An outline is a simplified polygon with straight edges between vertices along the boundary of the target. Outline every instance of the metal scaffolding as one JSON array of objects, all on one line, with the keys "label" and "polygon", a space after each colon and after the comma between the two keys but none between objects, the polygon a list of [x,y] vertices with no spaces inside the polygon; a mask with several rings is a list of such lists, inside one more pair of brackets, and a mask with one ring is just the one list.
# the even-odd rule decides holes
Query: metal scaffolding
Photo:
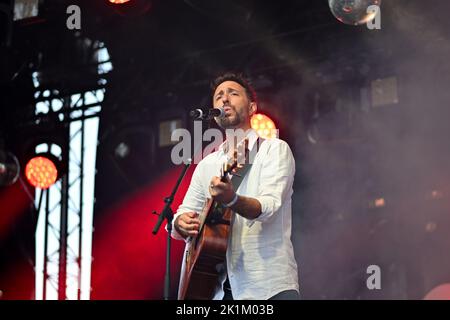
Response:
[{"label": "metal scaffolding", "polygon": [[[83,222],[85,163],[86,121],[99,115],[104,89],[95,88],[95,90],[81,93],[75,93],[65,97],[45,94],[49,99],[39,98],[41,109],[45,110],[47,105],[47,112],[39,114],[35,121],[44,121],[47,116],[53,113],[52,119],[57,119],[62,127],[65,137],[59,140],[59,148],[47,142],[48,152],[60,149],[59,157],[63,160],[63,165],[66,169],[59,182],[47,190],[42,190],[40,196],[43,200],[43,205],[39,207],[40,213],[44,218],[44,247],[42,297],[45,300],[49,298],[48,294],[49,286],[57,291],[57,300],[74,299],[81,300],[82,278],[83,270],[82,266],[83,254]],[[76,285],[76,297],[73,295],[68,298],[68,287],[74,288]]]}]

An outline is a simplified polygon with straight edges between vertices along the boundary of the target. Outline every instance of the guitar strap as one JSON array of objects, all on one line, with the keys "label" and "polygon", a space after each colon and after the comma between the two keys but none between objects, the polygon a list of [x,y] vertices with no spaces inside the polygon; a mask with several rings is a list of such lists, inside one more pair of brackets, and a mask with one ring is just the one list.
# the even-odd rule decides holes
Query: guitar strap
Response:
[{"label": "guitar strap", "polygon": [[246,161],[243,165],[236,173],[232,175],[231,182],[235,191],[237,191],[240,185],[244,179],[249,170],[251,169],[253,161],[256,156],[257,152],[259,151],[259,147],[265,139],[258,137],[257,141],[254,144],[251,151],[249,152],[249,156],[245,157]]},{"label": "guitar strap", "polygon": [[[231,177],[231,182],[235,191],[237,191],[240,185],[244,179],[246,175],[252,166],[252,164],[261,145],[265,139],[258,137],[257,141],[254,144],[251,151],[249,152],[249,156],[244,158],[246,158],[246,163]],[[228,273],[226,270],[226,277],[224,282],[222,285],[226,295],[232,296],[231,289],[229,282]],[[226,267],[226,260],[224,264]]]}]

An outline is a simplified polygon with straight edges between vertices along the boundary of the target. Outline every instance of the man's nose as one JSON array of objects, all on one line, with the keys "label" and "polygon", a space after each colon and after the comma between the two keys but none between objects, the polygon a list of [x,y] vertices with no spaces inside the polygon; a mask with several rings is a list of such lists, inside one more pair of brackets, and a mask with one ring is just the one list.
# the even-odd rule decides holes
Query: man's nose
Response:
[{"label": "man's nose", "polygon": [[227,102],[229,101],[228,94],[225,94],[221,97],[223,98],[221,99],[223,104],[229,103]]}]

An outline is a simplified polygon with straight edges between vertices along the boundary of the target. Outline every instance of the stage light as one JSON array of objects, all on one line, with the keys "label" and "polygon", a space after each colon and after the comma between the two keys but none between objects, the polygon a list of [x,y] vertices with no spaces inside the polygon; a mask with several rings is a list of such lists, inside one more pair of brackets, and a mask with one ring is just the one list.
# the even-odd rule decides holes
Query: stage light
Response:
[{"label": "stage light", "polygon": [[0,186],[8,186],[14,184],[17,180],[19,176],[20,171],[20,167],[18,159],[10,152],[0,151]]},{"label": "stage light", "polygon": [[178,129],[182,128],[182,120],[180,119],[170,119],[172,120],[161,121],[159,124],[159,147],[165,147],[174,145],[178,143],[178,141],[172,141],[171,138],[173,132]]},{"label": "stage light", "polygon": [[14,3],[14,21],[31,18],[38,16],[39,10],[39,0],[16,0]]},{"label": "stage light", "polygon": [[131,1],[129,0],[110,0],[108,1],[114,4],[121,4]]},{"label": "stage light", "polygon": [[114,151],[115,156],[119,158],[126,158],[130,153],[130,147],[124,142],[120,142],[117,146]]},{"label": "stage light", "polygon": [[443,198],[444,196],[443,192],[439,190],[432,190],[428,198],[431,198],[433,200],[439,200]]},{"label": "stage light", "polygon": [[48,154],[39,154],[30,159],[27,164],[25,168],[25,174],[29,183],[33,186],[37,188],[43,189],[47,189],[53,185],[58,179],[60,174],[60,170],[58,168],[60,167],[60,163],[59,159],[52,155],[47,153]]},{"label": "stage light", "polygon": [[389,77],[387,78],[372,80],[371,85],[371,89],[372,107],[377,108],[375,107],[390,106],[395,105],[399,103],[398,85],[398,81],[397,77]]},{"label": "stage light", "polygon": [[253,129],[257,132],[259,136],[266,139],[278,137],[278,131],[275,125],[274,121],[267,116],[263,114],[258,113],[258,114],[253,115],[251,119],[251,125]]},{"label": "stage light", "polygon": [[435,287],[431,290],[425,295],[424,300],[450,300],[450,283],[444,283]]},{"label": "stage light", "polygon": [[152,1],[150,0],[107,0],[111,6],[116,12],[122,16],[132,18],[144,15],[152,8]]},{"label": "stage light", "polygon": [[377,206],[378,208],[386,206],[385,205],[385,199],[383,198],[377,198],[379,199],[375,199],[374,203],[376,208]]},{"label": "stage light", "polygon": [[369,201],[369,209],[378,209],[386,207],[386,202],[385,198],[381,197],[382,198],[377,198],[373,200]]}]

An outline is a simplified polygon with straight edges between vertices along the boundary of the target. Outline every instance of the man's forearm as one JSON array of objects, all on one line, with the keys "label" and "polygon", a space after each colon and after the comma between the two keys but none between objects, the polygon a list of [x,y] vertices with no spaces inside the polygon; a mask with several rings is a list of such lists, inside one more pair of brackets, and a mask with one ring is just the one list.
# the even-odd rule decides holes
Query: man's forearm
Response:
[{"label": "man's forearm", "polygon": [[249,197],[238,195],[238,199],[236,203],[235,204],[231,206],[231,209],[242,216],[248,219],[254,219],[258,217],[261,213],[261,205],[259,201],[257,199]]}]

